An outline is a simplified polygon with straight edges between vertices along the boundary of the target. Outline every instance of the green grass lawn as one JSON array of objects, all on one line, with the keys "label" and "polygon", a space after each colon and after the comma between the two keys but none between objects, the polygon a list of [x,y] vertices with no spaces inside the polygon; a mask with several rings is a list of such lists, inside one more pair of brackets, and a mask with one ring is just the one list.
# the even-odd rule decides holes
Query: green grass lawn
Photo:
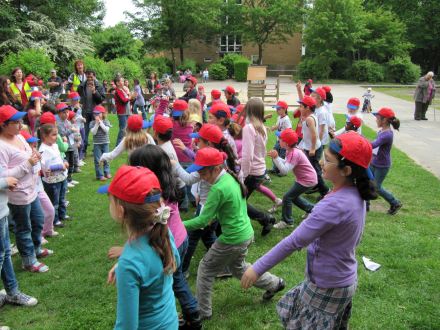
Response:
[{"label": "green grass lawn", "polygon": [[[381,87],[374,87],[373,94],[375,92],[374,91],[381,92],[388,95],[412,102],[415,101],[413,97],[415,88],[413,87],[390,88]],[[436,110],[440,110],[440,98],[438,98],[440,97],[434,98],[432,105],[434,106]]]},{"label": "green grass lawn", "polygon": [[[364,234],[357,252],[359,279],[357,293],[353,302],[351,329],[440,329],[440,314],[438,310],[440,303],[440,202],[440,183],[438,179],[415,163],[402,152],[393,148],[393,167],[384,186],[390,190],[405,204],[396,216],[387,216],[387,204],[382,199],[372,202],[372,211],[368,214]],[[109,246],[124,244],[125,237],[120,226],[109,217],[107,197],[95,194],[99,184],[95,179],[92,157],[88,157],[82,173],[74,176],[81,183],[67,195],[71,203],[67,211],[75,219],[59,230],[62,236],[50,239],[49,247],[55,251],[55,255],[45,260],[51,270],[44,274],[32,274],[21,271],[19,256],[14,257],[14,263],[21,290],[40,299],[35,308],[3,307],[0,313],[0,324],[7,324],[13,329],[57,329],[110,329],[114,326],[116,308],[116,289],[106,284],[107,273],[114,263],[106,257]],[[277,314],[274,306],[282,294],[277,295],[271,303],[262,304],[261,299],[262,292],[255,288],[245,291],[240,288],[239,280],[216,280],[213,297],[213,318],[205,323],[205,329],[281,329]],[[288,289],[298,284],[304,277],[305,251],[294,254],[273,269],[273,273],[285,278]],[[253,221],[255,232],[255,243],[249,250],[248,261],[253,262],[288,234],[290,230],[274,231],[263,239],[260,234],[261,227]],[[280,198],[293,182],[292,175],[282,178],[274,177],[269,186]],[[199,260],[205,251],[200,245],[191,266],[190,286],[195,290],[195,276]],[[363,255],[383,265],[377,272],[367,271],[360,262]],[[251,201],[260,208],[268,209],[272,203],[259,193],[254,193]],[[112,173],[127,160],[125,156],[111,163]],[[117,131],[116,118],[112,115],[113,129],[113,142]],[[294,207],[294,215],[297,223],[303,213]],[[363,132],[371,139],[374,135],[372,129],[364,128]],[[275,136],[271,136],[268,146],[273,146]],[[344,117],[339,115],[337,119],[340,127]],[[188,213],[182,217],[188,220],[192,215]]]}]

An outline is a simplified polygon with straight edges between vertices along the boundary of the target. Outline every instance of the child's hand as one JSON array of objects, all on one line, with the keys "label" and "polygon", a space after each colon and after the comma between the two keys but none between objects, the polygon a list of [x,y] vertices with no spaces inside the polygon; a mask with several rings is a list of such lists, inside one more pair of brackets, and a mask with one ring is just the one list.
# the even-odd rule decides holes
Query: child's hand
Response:
[{"label": "child's hand", "polygon": [[173,168],[174,167],[177,165],[177,161],[175,160],[170,160],[170,162]]},{"label": "child's hand", "polygon": [[37,164],[40,159],[40,158],[39,154],[38,154],[34,152],[33,152],[31,157],[28,160],[31,165],[34,166]]},{"label": "child's hand", "polygon": [[241,279],[241,284],[242,288],[247,289],[254,285],[257,280],[258,280],[259,276],[253,269],[252,266],[249,266],[243,275]]},{"label": "child's hand", "polygon": [[264,119],[268,119],[272,118],[273,114],[268,114],[264,116]]},{"label": "child's hand", "polygon": [[186,147],[182,141],[180,139],[176,138],[177,139],[173,139],[173,145],[178,148],[185,151]]},{"label": "child's hand", "polygon": [[278,152],[275,150],[271,150],[266,154],[273,159],[277,158],[278,156]]},{"label": "child's hand", "polygon": [[67,142],[67,137],[63,137],[62,140],[63,138],[63,142]]},{"label": "child's hand", "polygon": [[301,90],[302,84],[300,80],[296,83],[296,88],[300,90]]},{"label": "child's hand", "polygon": [[63,169],[65,170],[69,168],[69,163],[68,162],[64,162],[63,165]]},{"label": "child's hand", "polygon": [[309,156],[314,157],[315,156],[315,152],[317,152],[313,149],[309,150]]},{"label": "child's hand", "polygon": [[50,169],[46,169],[44,172],[44,176],[47,177],[49,177],[51,174],[51,170]]},{"label": "child's hand", "polygon": [[116,263],[111,269],[108,274],[107,283],[109,284],[113,284],[113,286],[116,282],[115,270],[116,270],[118,264]]},{"label": "child's hand", "polygon": [[124,247],[116,246],[115,247],[111,247],[108,252],[108,258],[113,259],[117,258],[122,254],[123,248]]},{"label": "child's hand", "polygon": [[277,126],[275,125],[271,127],[271,131],[275,131],[277,128]]},{"label": "child's hand", "polygon": [[14,190],[16,187],[18,183],[18,179],[14,177],[6,177],[6,180],[9,190]]}]

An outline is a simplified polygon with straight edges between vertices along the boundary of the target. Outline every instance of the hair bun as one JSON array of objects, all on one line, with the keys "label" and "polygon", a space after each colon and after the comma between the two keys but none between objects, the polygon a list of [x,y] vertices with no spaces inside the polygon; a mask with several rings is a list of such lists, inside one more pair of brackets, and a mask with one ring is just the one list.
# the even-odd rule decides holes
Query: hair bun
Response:
[{"label": "hair bun", "polygon": [[166,225],[168,220],[169,219],[171,214],[171,210],[170,207],[166,206],[162,203],[161,202],[161,206],[156,210],[154,224],[160,223],[161,224]]}]

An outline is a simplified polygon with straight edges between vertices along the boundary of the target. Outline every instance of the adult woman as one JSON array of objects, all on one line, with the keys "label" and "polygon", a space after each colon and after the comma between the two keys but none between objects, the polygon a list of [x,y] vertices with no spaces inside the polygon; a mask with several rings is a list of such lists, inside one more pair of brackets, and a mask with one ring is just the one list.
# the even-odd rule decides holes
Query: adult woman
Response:
[{"label": "adult woman", "polygon": [[77,91],[79,85],[87,79],[85,72],[85,68],[84,64],[82,60],[76,60],[74,63],[74,68],[75,72],[70,75],[68,79],[68,91]]},{"label": "adult woman", "polygon": [[142,89],[140,85],[140,83],[138,79],[134,79],[134,92],[136,96],[135,101],[133,107],[133,113],[137,114],[137,109],[141,110],[142,117],[145,121],[147,119],[145,111],[145,100],[143,96]]},{"label": "adult woman", "polygon": [[127,120],[130,113],[130,95],[127,91],[124,85],[124,77],[118,76],[113,80],[116,86],[115,93],[115,102],[118,118],[119,126],[119,130],[117,138],[116,144],[117,146],[125,135],[125,129],[127,125]]},{"label": "adult woman", "polygon": [[24,107],[27,103],[29,99],[30,95],[32,91],[30,86],[28,82],[23,80],[23,73],[21,68],[19,67],[15,67],[17,68],[14,68],[11,74],[11,78],[10,89],[12,93],[15,97],[22,105]]},{"label": "adult woman", "polygon": [[433,79],[434,73],[431,71],[424,76],[419,79],[415,92],[414,97],[415,103],[415,107],[414,120],[427,120],[426,115],[428,108],[435,96],[435,82]]},{"label": "adult woman", "polygon": [[40,155],[28,145],[24,139],[19,133],[21,126],[21,120],[26,113],[16,111],[12,106],[6,105],[0,107],[0,167],[4,168],[3,175],[15,177],[19,180],[16,188],[12,191],[8,191],[10,214],[15,224],[14,229],[18,249],[22,258],[23,268],[28,271],[41,273],[50,270],[47,266],[37,261],[37,258],[45,257],[53,254],[53,251],[41,248],[41,233],[43,228],[44,216],[37,193],[36,187],[39,169],[35,166],[39,163]]},{"label": "adult woman", "polygon": [[10,105],[17,109],[19,111],[23,109],[23,108],[20,102],[18,102],[14,95],[12,93],[9,87],[10,83],[10,81],[8,77],[4,76],[0,76],[0,106],[5,105]]},{"label": "adult woman", "polygon": [[154,94],[155,92],[155,88],[158,83],[159,83],[157,78],[157,74],[156,72],[152,72],[150,75],[150,79],[148,80],[147,81],[147,89],[150,94]]}]

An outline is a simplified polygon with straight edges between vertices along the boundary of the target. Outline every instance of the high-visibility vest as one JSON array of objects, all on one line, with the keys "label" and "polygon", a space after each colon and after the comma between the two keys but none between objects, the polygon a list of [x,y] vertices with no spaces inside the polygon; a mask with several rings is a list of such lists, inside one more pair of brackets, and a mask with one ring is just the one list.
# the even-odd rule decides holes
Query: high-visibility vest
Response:
[{"label": "high-visibility vest", "polygon": [[[14,95],[19,102],[21,103],[21,95],[20,91],[14,82],[11,82],[10,87],[11,90]],[[27,81],[26,80],[23,84],[22,88],[25,90],[27,98],[29,99],[31,95],[32,91],[32,90]]]},{"label": "high-visibility vest", "polygon": [[72,90],[76,92],[78,88],[78,87],[81,83],[80,79],[79,78],[75,73],[74,75],[72,85]]}]

